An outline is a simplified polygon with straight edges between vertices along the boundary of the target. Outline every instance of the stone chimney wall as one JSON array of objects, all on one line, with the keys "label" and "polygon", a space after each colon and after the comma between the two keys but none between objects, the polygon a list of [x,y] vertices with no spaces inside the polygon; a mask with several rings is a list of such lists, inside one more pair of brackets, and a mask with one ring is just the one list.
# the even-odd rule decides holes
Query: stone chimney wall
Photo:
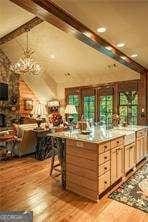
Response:
[{"label": "stone chimney wall", "polygon": [[8,101],[0,101],[0,114],[4,114],[6,118],[6,126],[10,126],[13,121],[17,121],[19,118],[19,108],[20,110],[19,103],[19,97],[20,99],[19,90],[19,75],[18,75],[14,73],[10,70],[10,61],[3,51],[0,48],[0,83],[7,83],[8,85]]}]

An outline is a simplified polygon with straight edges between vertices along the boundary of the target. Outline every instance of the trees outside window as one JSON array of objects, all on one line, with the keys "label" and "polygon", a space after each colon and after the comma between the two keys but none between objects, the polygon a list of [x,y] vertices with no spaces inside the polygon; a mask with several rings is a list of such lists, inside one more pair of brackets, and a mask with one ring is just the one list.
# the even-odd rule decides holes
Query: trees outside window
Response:
[{"label": "trees outside window", "polygon": [[121,124],[123,122],[128,122],[126,123],[131,124],[136,125],[137,123],[138,107],[138,96],[136,91],[131,91],[127,92],[121,92],[119,95],[119,112]]},{"label": "trees outside window", "polygon": [[111,95],[107,95],[103,96],[100,96],[100,103],[99,110],[100,118],[100,122],[102,122],[108,125],[109,123],[109,125],[112,124],[113,107],[113,96]]},{"label": "trees outside window", "polygon": [[[71,105],[75,105],[77,111],[78,112],[79,104],[80,103],[79,98],[79,96],[77,95],[69,95],[68,98],[68,103]],[[77,114],[73,114],[73,118],[74,118],[73,122],[77,122],[78,121],[78,113],[77,113]]]},{"label": "trees outside window", "polygon": [[95,113],[95,96],[84,96],[84,117],[87,121],[88,120],[94,119]]}]

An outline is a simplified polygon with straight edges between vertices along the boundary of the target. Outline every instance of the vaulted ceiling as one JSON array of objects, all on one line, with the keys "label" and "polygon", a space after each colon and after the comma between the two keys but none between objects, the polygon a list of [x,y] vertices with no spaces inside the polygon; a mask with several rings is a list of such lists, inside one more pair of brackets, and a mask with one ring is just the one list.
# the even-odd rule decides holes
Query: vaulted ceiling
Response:
[{"label": "vaulted ceiling", "polygon": [[0,38],[5,35],[9,33],[34,17],[35,17],[34,15],[30,13],[19,7],[13,3],[8,0],[0,0]]},{"label": "vaulted ceiling", "polygon": [[129,0],[131,1],[125,0],[117,0],[119,1],[112,0],[108,1],[104,0],[99,1],[81,0],[52,0],[57,4],[70,13],[76,18],[92,30],[97,33],[97,28],[101,26],[108,28],[106,32],[100,35],[111,43],[116,46],[117,43],[121,42],[125,43],[125,47],[121,49],[125,54],[129,56],[134,53],[138,53],[138,57],[133,60],[138,62],[145,67],[148,68],[148,30],[147,26],[148,8],[148,0],[141,1]]},{"label": "vaulted ceiling", "polygon": [[[127,80],[139,78],[139,74],[132,70],[116,62],[112,59],[98,52],[76,39],[72,36],[58,29],[52,25],[46,22],[44,22],[31,29],[29,36],[29,43],[31,48],[35,51],[34,58],[42,67],[41,74],[37,77],[29,76],[23,77],[25,80],[39,96],[47,100],[51,97],[56,97],[60,92],[57,90],[67,86],[86,85],[90,84],[103,83],[114,81]],[[94,1],[60,1],[56,0],[55,2],[59,4],[71,13],[89,27],[95,31],[97,27],[103,25],[107,27],[107,32],[103,34],[103,38],[106,38],[114,44],[121,41],[125,41],[126,46],[123,50],[129,55],[134,52],[138,53],[139,57],[135,59],[148,68],[148,62],[146,55],[148,51],[145,37],[146,35],[148,40],[148,31],[143,27],[142,22],[137,23],[138,27],[140,26],[141,30],[140,35],[134,25],[136,25],[131,18],[133,16],[135,19],[135,14],[127,17],[128,13],[124,13],[121,6],[118,14],[117,5],[110,3],[108,7],[105,2],[100,5],[101,3]],[[26,11],[8,0],[0,0],[0,21],[4,21],[0,25],[0,37],[1,37],[33,18],[34,15]],[[25,33],[2,45],[1,48],[8,56],[12,62],[16,62],[20,56],[21,56],[26,43],[26,35]],[[121,10],[122,15],[122,19],[118,17]],[[143,32],[143,39],[141,32]],[[131,29],[133,30],[131,34]]]}]

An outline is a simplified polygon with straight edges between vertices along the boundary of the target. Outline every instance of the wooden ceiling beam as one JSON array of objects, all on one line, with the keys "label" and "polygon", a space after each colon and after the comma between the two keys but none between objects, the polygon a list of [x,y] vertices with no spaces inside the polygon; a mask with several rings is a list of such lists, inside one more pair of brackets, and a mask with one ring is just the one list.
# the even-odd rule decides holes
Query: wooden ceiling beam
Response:
[{"label": "wooden ceiling beam", "polygon": [[[89,46],[104,54],[105,55],[110,57],[120,63],[137,72],[142,74],[147,72],[147,69],[138,63],[133,60],[107,41],[98,35],[83,24],[66,11],[54,3],[50,0],[10,0],[13,2],[32,13],[62,30],[68,33],[71,33],[73,36]],[[112,50],[109,50],[105,48],[108,46],[110,46]]]},{"label": "wooden ceiling beam", "polygon": [[26,32],[27,29],[31,29],[36,26],[42,22],[44,21],[40,19],[41,18],[35,17],[24,24],[20,26],[16,29],[11,32],[0,38],[0,45],[1,45],[8,42],[17,37],[25,32]]}]

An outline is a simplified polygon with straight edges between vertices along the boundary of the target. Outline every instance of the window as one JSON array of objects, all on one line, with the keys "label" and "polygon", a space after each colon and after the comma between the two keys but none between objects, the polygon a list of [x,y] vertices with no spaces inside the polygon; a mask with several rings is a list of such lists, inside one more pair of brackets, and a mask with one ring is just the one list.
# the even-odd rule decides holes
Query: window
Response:
[{"label": "window", "polygon": [[123,122],[128,122],[126,123],[131,124],[136,125],[137,123],[138,106],[138,96],[136,91],[131,91],[127,92],[120,92],[120,102],[119,111],[121,124]]},{"label": "window", "polygon": [[[68,100],[68,104],[72,105],[76,105],[75,106],[78,113],[79,103],[79,96],[77,95],[69,95]],[[78,114],[73,114],[74,120],[74,122],[77,122],[78,120]]]},{"label": "window", "polygon": [[113,96],[111,95],[106,95],[104,96],[100,96],[100,111],[99,109],[100,113],[100,122],[102,122],[106,124],[112,124],[112,120],[113,108]]},{"label": "window", "polygon": [[84,96],[84,118],[87,120],[94,119],[95,113],[95,96]]}]

